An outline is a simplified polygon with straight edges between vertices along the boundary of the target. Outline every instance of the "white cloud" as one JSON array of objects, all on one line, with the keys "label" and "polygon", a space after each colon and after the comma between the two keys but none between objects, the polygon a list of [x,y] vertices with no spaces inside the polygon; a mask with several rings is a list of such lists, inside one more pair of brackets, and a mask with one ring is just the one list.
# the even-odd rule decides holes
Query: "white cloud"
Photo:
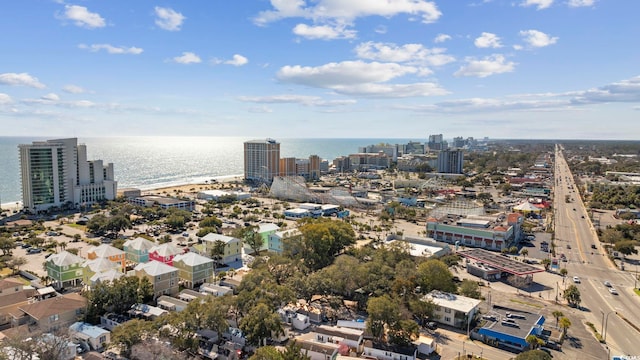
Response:
[{"label": "white cloud", "polygon": [[108,54],[132,54],[137,55],[143,52],[143,48],[131,47],[118,47],[108,44],[95,44],[89,45],[81,44],[77,46],[81,49],[88,50],[92,52],[97,52],[101,50],[105,50]]},{"label": "white cloud", "polygon": [[401,65],[394,63],[387,63],[355,61],[345,61],[338,63],[329,63],[318,67],[284,66],[277,72],[277,77],[280,81],[313,87],[331,89],[338,93],[357,96],[378,97],[397,97],[420,96],[442,95],[448,92],[437,84],[433,83],[399,84],[382,84],[396,78],[409,74],[419,74],[421,69],[415,67]]},{"label": "white cloud", "polygon": [[386,34],[387,32],[387,27],[383,25],[378,25],[374,30],[376,33],[381,34]]},{"label": "white cloud", "polygon": [[13,101],[11,97],[7,94],[3,93],[0,93],[0,105],[5,105],[13,103]]},{"label": "white cloud", "polygon": [[549,7],[553,4],[554,0],[524,0],[521,4],[521,6],[526,6],[524,7],[532,6],[536,6],[538,11],[539,10],[544,9]]},{"label": "white cloud", "polygon": [[335,26],[325,25],[311,26],[304,24],[298,24],[293,28],[293,33],[299,36],[309,39],[320,39],[324,40],[343,39],[351,39],[356,37],[357,32],[354,30],[348,30],[343,26]]},{"label": "white cloud", "polygon": [[235,66],[240,66],[244,65],[248,63],[248,59],[247,58],[243,56],[238,54],[234,54],[232,59],[230,60],[225,61],[225,64],[227,64]]},{"label": "white cloud", "polygon": [[434,42],[437,43],[441,43],[451,39],[451,36],[447,34],[439,34],[434,38]]},{"label": "white cloud", "polygon": [[32,76],[27,73],[4,73],[0,75],[0,84],[6,85],[17,86],[24,86],[42,89],[46,87],[44,84],[40,83],[38,79]]},{"label": "white cloud", "polygon": [[260,26],[280,19],[298,17],[311,19],[317,22],[324,23],[334,21],[343,22],[350,22],[360,17],[377,16],[390,17],[401,14],[421,17],[424,23],[430,23],[438,20],[442,14],[434,2],[422,0],[351,0],[347,1],[337,0],[317,0],[308,5],[305,0],[271,0],[272,10],[262,11],[254,18],[254,22]]},{"label": "white cloud", "polygon": [[174,57],[172,61],[177,63],[184,64],[201,63],[201,59],[199,56],[192,52],[184,52],[183,51],[182,56]]},{"label": "white cloud", "polygon": [[85,89],[79,86],[70,84],[71,85],[68,85],[64,86],[62,90],[68,93],[75,94],[79,94],[87,92]]},{"label": "white cloud", "polygon": [[406,44],[401,46],[391,43],[386,43],[366,42],[358,45],[354,50],[359,58],[386,62],[405,62],[411,64],[424,64],[434,66],[440,66],[455,61],[454,57],[445,53],[446,49],[442,48],[435,48],[429,49],[420,44]]},{"label": "white cloud", "polygon": [[536,30],[525,30],[518,33],[525,39],[523,39],[529,46],[538,48],[541,47],[545,47],[556,43],[559,38],[557,37],[552,37],[540,31]]},{"label": "white cloud", "polygon": [[522,50],[523,48],[523,46],[521,45],[515,44],[517,45],[513,45],[513,49],[518,50]]},{"label": "white cloud", "polygon": [[572,103],[579,104],[587,104],[607,102],[640,102],[640,76],[637,76],[630,79],[624,80],[607,85],[601,87],[580,92],[573,93]]},{"label": "white cloud", "polygon": [[282,94],[284,95],[260,96],[255,97],[245,96],[237,98],[241,101],[246,102],[273,104],[288,104],[286,103],[300,104],[306,106],[312,106],[329,107],[351,105],[356,103],[356,100],[347,99],[339,100],[325,100],[320,97],[315,96]]},{"label": "white cloud", "polygon": [[456,76],[473,76],[482,78],[501,73],[511,72],[514,70],[516,63],[512,62],[507,62],[504,56],[499,54],[495,54],[481,59],[471,57],[465,58],[466,64],[460,67],[460,69],[453,74]]},{"label": "white cloud", "polygon": [[499,48],[503,46],[500,42],[500,38],[495,34],[486,32],[482,32],[481,36],[475,39],[474,45],[479,48]]},{"label": "white cloud", "polygon": [[41,98],[42,100],[52,102],[56,102],[60,100],[60,98],[57,94],[53,93],[48,93],[50,94],[43,95]]},{"label": "white cloud", "polygon": [[260,107],[254,107],[248,108],[248,111],[252,113],[272,113],[273,111],[274,110],[266,106],[262,106]]},{"label": "white cloud", "polygon": [[155,21],[156,25],[165,30],[172,31],[179,31],[186,17],[170,8],[155,7],[155,14],[157,17]]},{"label": "white cloud", "polygon": [[595,2],[595,0],[569,0],[568,5],[570,7],[586,7],[593,6]]},{"label": "white cloud", "polygon": [[92,29],[97,28],[105,27],[106,23],[104,19],[97,13],[93,13],[89,11],[86,7],[75,5],[65,5],[65,11],[61,18],[73,21],[76,26],[88,28]]},{"label": "white cloud", "polygon": [[234,54],[232,58],[227,60],[219,59],[215,58],[211,60],[211,63],[215,65],[220,64],[224,64],[236,66],[242,66],[248,63],[250,61],[245,57],[243,56],[238,54]]}]

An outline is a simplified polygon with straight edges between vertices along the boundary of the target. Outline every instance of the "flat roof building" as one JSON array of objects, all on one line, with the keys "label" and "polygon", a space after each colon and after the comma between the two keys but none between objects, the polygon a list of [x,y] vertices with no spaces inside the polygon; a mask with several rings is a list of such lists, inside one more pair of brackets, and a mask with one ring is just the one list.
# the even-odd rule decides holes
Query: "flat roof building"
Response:
[{"label": "flat roof building", "polygon": [[244,179],[251,181],[270,184],[273,180],[274,176],[278,176],[280,172],[280,143],[272,139],[267,139],[263,140],[255,140],[244,142]]}]

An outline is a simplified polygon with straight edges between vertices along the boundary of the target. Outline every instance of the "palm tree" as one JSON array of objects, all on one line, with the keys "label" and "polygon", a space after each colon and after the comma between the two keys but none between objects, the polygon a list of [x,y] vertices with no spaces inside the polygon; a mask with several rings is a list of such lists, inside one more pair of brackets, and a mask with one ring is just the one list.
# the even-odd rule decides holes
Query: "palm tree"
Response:
[{"label": "palm tree", "polygon": [[525,339],[525,340],[529,345],[531,350],[533,350],[537,348],[539,346],[545,343],[535,335],[528,335]]},{"label": "palm tree", "polygon": [[551,260],[548,258],[546,258],[541,261],[541,262],[545,268],[545,270],[548,270],[551,264]]},{"label": "palm tree", "polygon": [[528,249],[524,248],[526,249],[522,249],[521,251],[521,255],[526,259],[526,258],[528,254]]},{"label": "palm tree", "polygon": [[558,327],[558,323],[560,318],[564,316],[563,312],[558,310],[556,310],[552,312],[552,314],[556,320],[556,327]]},{"label": "palm tree", "polygon": [[570,320],[566,317],[562,317],[559,321],[559,325],[563,332],[563,336],[567,336],[566,335],[568,329],[572,324]]}]

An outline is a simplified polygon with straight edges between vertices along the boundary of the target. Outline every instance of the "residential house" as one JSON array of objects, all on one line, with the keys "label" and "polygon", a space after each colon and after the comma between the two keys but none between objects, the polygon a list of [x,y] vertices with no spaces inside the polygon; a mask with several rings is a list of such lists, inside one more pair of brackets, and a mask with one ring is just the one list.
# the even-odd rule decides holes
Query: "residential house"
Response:
[{"label": "residential house", "polygon": [[304,333],[296,338],[296,344],[301,347],[301,352],[307,356],[312,360],[330,360],[335,358],[339,353],[338,348],[339,350],[340,345],[336,343],[318,340],[315,334],[310,332],[308,333]]},{"label": "residential house", "polygon": [[90,286],[91,284],[90,280],[94,275],[106,272],[115,269],[119,272],[122,273],[121,269],[118,263],[112,261],[106,258],[99,257],[92,260],[86,260],[82,265],[83,275],[82,279],[85,286]]},{"label": "residential house", "polygon": [[227,294],[233,294],[233,290],[232,288],[227,286],[210,283],[205,283],[200,286],[199,291],[201,293],[202,293],[215,296],[223,296]]},{"label": "residential house", "polygon": [[149,261],[153,260],[155,261],[164,263],[168,265],[173,266],[173,260],[176,255],[183,254],[184,250],[176,246],[171,243],[165,243],[160,245],[155,246],[149,250]]},{"label": "residential house", "polygon": [[392,346],[368,340],[364,342],[362,355],[366,357],[375,358],[379,360],[416,360],[418,349],[415,345],[403,346]]},{"label": "residential house", "polygon": [[82,266],[84,259],[67,251],[63,251],[52,255],[46,260],[45,265],[48,277],[52,279],[55,283],[54,284],[57,288],[61,288],[65,286],[78,286],[83,277],[83,273]]},{"label": "residential house", "polygon": [[107,244],[102,244],[96,247],[90,247],[87,251],[87,259],[92,260],[98,258],[105,258],[115,263],[118,263],[120,267],[124,270],[126,265],[126,259],[125,252],[119,249]]},{"label": "residential house", "polygon": [[0,280],[0,328],[11,322],[12,316],[9,314],[16,311],[21,306],[27,305],[30,299],[37,293],[35,289],[30,286],[24,286],[24,283],[16,279],[11,278],[8,278]]},{"label": "residential house", "polygon": [[283,240],[284,238],[296,236],[301,234],[298,229],[288,229],[290,230],[278,231],[273,233],[268,236],[268,241],[267,250],[270,252],[274,252],[280,254],[283,252]]},{"label": "residential house", "polygon": [[13,314],[14,318],[12,321],[14,327],[19,325],[28,324],[30,330],[38,329],[43,332],[52,332],[67,326],[77,321],[83,314],[87,301],[86,299],[77,293],[68,293],[70,294],[61,295],[19,307],[17,312]]},{"label": "residential house", "polygon": [[153,242],[141,237],[137,237],[134,239],[130,239],[125,242],[123,246],[123,249],[126,254],[127,261],[137,263],[149,262],[149,252],[156,244]]},{"label": "residential house", "polygon": [[433,319],[443,324],[463,329],[467,328],[473,319],[478,310],[481,300],[480,300],[435,290],[424,296],[423,300],[431,300],[436,306],[433,315]]},{"label": "residential house", "polygon": [[74,322],[69,328],[70,334],[73,339],[80,342],[84,348],[89,348],[96,351],[103,351],[110,342],[110,331],[104,329],[84,322]]},{"label": "residential house", "polygon": [[188,302],[177,298],[165,295],[161,295],[157,300],[157,306],[163,310],[180,312],[184,310],[188,306]]},{"label": "residential house", "polygon": [[361,347],[364,339],[364,330],[351,328],[324,325],[320,325],[312,329],[311,332],[314,333],[317,341],[333,343],[338,345],[343,344],[347,345],[353,352],[358,352],[362,351]]},{"label": "residential house", "polygon": [[122,272],[117,269],[112,269],[107,271],[103,272],[96,273],[89,279],[88,288],[92,288],[99,282],[103,282],[108,281],[112,282],[125,276]]},{"label": "residential house", "polygon": [[210,281],[214,273],[214,261],[211,259],[193,252],[187,252],[187,253],[176,255],[173,259],[173,266],[178,269],[178,276],[184,287],[192,288],[208,281]]},{"label": "residential house", "polygon": [[154,299],[162,295],[167,295],[174,296],[179,292],[178,269],[164,263],[156,261],[150,261],[150,262],[138,264],[134,269],[136,276],[142,279],[146,277],[153,286],[154,292]]},{"label": "residential house", "polygon": [[[268,250],[269,246],[269,237],[277,232],[279,228],[279,226],[275,224],[271,223],[262,223],[258,225],[257,233],[261,236],[262,240],[262,244],[258,251]],[[247,244],[244,244],[244,249],[245,253],[253,253],[253,249]]]},{"label": "residential house", "polygon": [[221,261],[226,264],[229,264],[234,262],[241,261],[242,255],[242,241],[236,238],[214,233],[210,233],[203,237],[202,239],[206,253],[209,255],[216,241],[221,241],[225,244],[224,251]]}]

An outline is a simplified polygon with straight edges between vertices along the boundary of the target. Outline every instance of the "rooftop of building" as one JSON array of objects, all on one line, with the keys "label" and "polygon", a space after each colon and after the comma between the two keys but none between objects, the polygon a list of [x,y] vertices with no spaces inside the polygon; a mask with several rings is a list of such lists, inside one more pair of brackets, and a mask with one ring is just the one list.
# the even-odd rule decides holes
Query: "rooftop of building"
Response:
[{"label": "rooftop of building", "polygon": [[486,314],[481,318],[486,322],[479,331],[482,335],[483,330],[487,330],[515,337],[521,339],[525,339],[532,331],[535,326],[544,324],[545,319],[542,315],[520,310],[497,306],[495,306]]},{"label": "rooftop of building", "polygon": [[435,304],[442,307],[452,309],[456,311],[464,313],[468,313],[478,306],[482,301],[480,300],[454,294],[434,290],[425,296],[424,299],[431,300]]},{"label": "rooftop of building", "polygon": [[179,271],[174,267],[161,262],[152,260],[146,263],[140,263],[133,269],[137,271],[142,271],[151,276],[158,276],[169,273]]}]

